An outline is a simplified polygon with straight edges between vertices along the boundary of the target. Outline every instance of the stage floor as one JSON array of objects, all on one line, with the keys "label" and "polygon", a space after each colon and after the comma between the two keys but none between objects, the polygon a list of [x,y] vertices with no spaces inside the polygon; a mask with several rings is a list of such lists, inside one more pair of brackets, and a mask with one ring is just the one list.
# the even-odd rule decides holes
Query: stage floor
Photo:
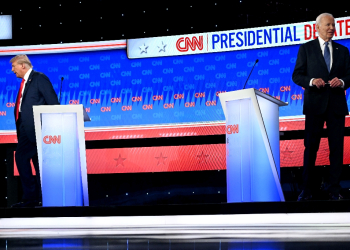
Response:
[{"label": "stage floor", "polygon": [[319,241],[331,241],[335,239],[341,241],[350,241],[350,200],[343,201],[278,202],[237,203],[223,204],[168,205],[144,206],[87,207],[52,207],[0,209],[0,238],[4,239],[19,238],[42,239],[92,236],[97,237],[107,237],[150,239],[160,239],[164,240],[171,239],[252,239],[279,240],[290,239],[294,241],[307,241],[311,239]]},{"label": "stage floor", "polygon": [[144,250],[210,250],[247,250],[251,249],[258,250],[278,250],[276,249],[300,250],[304,249],[311,250],[332,250],[349,249],[350,243],[347,241],[342,241],[338,239],[330,240],[316,240],[311,238],[303,240],[292,240],[288,238],[274,240],[258,239],[239,239],[235,238],[227,239],[223,238],[201,239],[139,239],[129,238],[107,237],[81,237],[79,238],[73,238],[51,239],[44,238],[26,239],[0,239],[0,249],[84,249],[90,249],[107,250],[111,249]]}]

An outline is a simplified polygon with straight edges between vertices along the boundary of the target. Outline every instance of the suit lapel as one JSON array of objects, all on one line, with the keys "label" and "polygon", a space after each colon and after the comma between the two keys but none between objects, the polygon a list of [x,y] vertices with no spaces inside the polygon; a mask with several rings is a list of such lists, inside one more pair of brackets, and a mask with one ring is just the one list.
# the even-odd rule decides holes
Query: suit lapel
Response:
[{"label": "suit lapel", "polygon": [[332,63],[332,67],[331,72],[337,68],[336,63],[340,61],[338,59],[340,55],[339,52],[340,54],[338,47],[339,47],[338,44],[332,41],[333,57]]},{"label": "suit lapel", "polygon": [[25,85],[25,88],[22,96],[22,100],[24,98],[29,88],[31,83],[32,83],[33,73],[34,75],[34,70],[31,71],[33,72],[31,72]]}]

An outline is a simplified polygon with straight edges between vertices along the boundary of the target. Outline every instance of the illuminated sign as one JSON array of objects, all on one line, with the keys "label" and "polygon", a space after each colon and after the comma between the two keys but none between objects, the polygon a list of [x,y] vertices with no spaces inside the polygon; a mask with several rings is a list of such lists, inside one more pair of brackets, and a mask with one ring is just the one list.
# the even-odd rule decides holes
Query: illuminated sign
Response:
[{"label": "illuminated sign", "polygon": [[[189,36],[180,35],[174,36],[159,37],[135,39],[129,39],[127,49],[129,58],[136,58],[157,57],[190,54],[231,51],[252,49],[281,46],[301,44],[312,39],[317,38],[317,34],[315,21],[308,22],[282,25],[262,27],[246,29],[228,31],[205,33],[196,34]],[[336,31],[333,40],[350,38],[350,17],[335,18]],[[166,45],[166,50],[159,50],[160,45]],[[142,47],[147,47],[147,53],[142,53]],[[268,56],[261,52],[260,57]],[[282,51],[282,55],[286,51]]]},{"label": "illuminated sign", "polygon": [[12,39],[12,15],[0,15],[0,40],[8,39]]}]

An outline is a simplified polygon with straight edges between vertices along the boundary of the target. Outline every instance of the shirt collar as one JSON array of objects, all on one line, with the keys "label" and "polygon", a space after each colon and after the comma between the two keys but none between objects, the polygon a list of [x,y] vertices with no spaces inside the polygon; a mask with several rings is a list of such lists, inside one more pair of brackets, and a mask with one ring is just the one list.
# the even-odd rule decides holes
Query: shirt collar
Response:
[{"label": "shirt collar", "polygon": [[[325,42],[321,37],[318,37],[319,42],[321,46],[324,46]],[[327,41],[329,42],[329,46],[330,44],[331,46],[332,40]]]},{"label": "shirt collar", "polygon": [[26,73],[23,78],[25,81],[26,83],[28,79],[31,72],[32,72],[32,68],[30,68]]}]

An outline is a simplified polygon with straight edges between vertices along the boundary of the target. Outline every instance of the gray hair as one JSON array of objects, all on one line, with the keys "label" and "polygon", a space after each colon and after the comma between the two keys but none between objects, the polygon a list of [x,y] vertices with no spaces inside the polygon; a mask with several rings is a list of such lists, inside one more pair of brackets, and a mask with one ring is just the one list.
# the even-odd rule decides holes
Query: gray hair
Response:
[{"label": "gray hair", "polygon": [[321,19],[325,16],[329,16],[333,18],[334,18],[332,14],[328,13],[323,13],[319,15],[316,19],[316,24],[319,25],[321,21]]},{"label": "gray hair", "polygon": [[31,62],[27,56],[28,55],[21,54],[23,55],[17,55],[10,60],[10,63],[17,62],[19,64],[24,64],[28,66],[30,67],[28,68],[33,68],[33,66]]}]

